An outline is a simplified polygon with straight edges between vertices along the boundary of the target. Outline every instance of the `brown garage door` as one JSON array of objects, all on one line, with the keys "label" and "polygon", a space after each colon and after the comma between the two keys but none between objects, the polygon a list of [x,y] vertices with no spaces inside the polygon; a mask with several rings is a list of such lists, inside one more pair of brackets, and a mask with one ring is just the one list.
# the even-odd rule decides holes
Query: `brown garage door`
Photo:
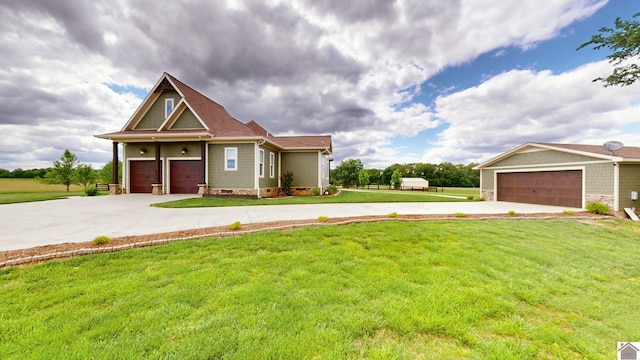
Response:
[{"label": "brown garage door", "polygon": [[178,161],[170,161],[170,194],[198,194],[198,184],[203,181],[203,169],[201,161],[197,160],[182,160]]},{"label": "brown garage door", "polygon": [[497,200],[503,201],[573,207],[582,208],[582,170],[569,170],[567,171],[551,171],[531,172],[503,173],[497,174]]},{"label": "brown garage door", "polygon": [[155,183],[156,176],[155,171],[156,168],[155,161],[130,161],[130,193],[152,193],[152,184]]}]

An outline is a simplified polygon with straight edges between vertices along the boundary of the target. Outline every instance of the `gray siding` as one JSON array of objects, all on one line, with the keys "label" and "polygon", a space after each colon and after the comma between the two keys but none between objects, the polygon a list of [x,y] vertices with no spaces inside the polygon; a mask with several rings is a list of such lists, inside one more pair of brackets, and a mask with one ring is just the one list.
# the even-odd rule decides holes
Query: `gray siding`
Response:
[{"label": "gray siding", "polygon": [[162,93],[155,102],[149,109],[140,122],[136,125],[135,130],[154,129],[158,129],[165,119],[164,113],[165,99],[170,98],[174,98],[174,108],[177,104],[181,98],[177,92],[167,90]]},{"label": "gray siding", "polygon": [[200,122],[192,112],[189,108],[186,108],[171,127],[171,129],[202,129],[204,128]]},{"label": "gray siding", "polygon": [[282,173],[284,174],[288,171],[292,171],[294,177],[292,187],[318,187],[318,152],[305,152],[295,153],[282,153]]},{"label": "gray siding", "polygon": [[590,194],[609,195],[613,196],[615,183],[614,174],[614,168],[613,163],[600,163],[598,164],[589,164],[585,166],[585,193]]},{"label": "gray siding", "polygon": [[518,166],[533,165],[537,165],[541,166],[553,164],[571,163],[596,161],[601,159],[599,159],[587,156],[573,154],[551,150],[545,150],[541,151],[515,154],[490,166],[493,167]]},{"label": "gray siding", "polygon": [[640,192],[640,164],[621,164],[619,169],[620,183],[619,192],[620,190],[620,211],[624,208],[632,208],[630,207],[640,208],[640,200],[632,201],[631,198],[631,191],[636,191]]},{"label": "gray siding", "polygon": [[[208,188],[229,189],[255,189],[254,181],[255,167],[254,143],[238,143],[236,144],[209,144],[208,183]],[[237,171],[226,171],[224,161],[224,149],[227,147],[236,147],[238,151],[237,167]]]}]

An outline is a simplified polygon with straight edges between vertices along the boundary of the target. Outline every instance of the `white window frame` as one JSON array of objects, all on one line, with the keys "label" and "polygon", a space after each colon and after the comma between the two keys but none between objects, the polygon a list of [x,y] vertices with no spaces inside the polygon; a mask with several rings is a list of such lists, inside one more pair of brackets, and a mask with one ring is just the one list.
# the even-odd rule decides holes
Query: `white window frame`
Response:
[{"label": "white window frame", "polygon": [[[225,147],[224,150],[224,167],[225,171],[237,171],[238,167],[238,152],[237,147]],[[234,151],[235,155],[233,158],[229,156],[229,152],[230,150]],[[234,167],[229,167],[229,160],[234,160]]]},{"label": "white window frame", "polygon": [[[175,106],[174,99],[172,98],[166,98],[165,101],[165,105],[164,109],[165,115],[165,119],[167,118],[174,109],[174,104]],[[171,109],[169,112],[169,105],[170,104]]]},{"label": "white window frame", "polygon": [[265,154],[264,149],[259,149],[259,176],[260,178],[264,178],[264,166]]},{"label": "white window frame", "polygon": [[270,178],[274,178],[275,176],[275,154],[272,152],[270,152],[270,173]]}]

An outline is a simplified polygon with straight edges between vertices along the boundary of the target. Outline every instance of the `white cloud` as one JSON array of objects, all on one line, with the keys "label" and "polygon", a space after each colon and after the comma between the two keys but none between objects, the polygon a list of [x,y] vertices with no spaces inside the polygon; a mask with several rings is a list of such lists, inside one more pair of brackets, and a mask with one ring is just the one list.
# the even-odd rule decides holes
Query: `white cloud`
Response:
[{"label": "white cloud", "polygon": [[[165,70],[221,104],[242,121],[256,120],[274,133],[333,133],[335,160],[358,157],[395,162],[404,157],[399,149],[388,149],[389,139],[397,135],[412,136],[450,120],[452,129],[444,132],[439,143],[447,153],[460,120],[475,116],[458,113],[446,104],[467,96],[455,94],[440,99],[435,118],[428,104],[410,104],[420,84],[447,66],[467,62],[486,52],[513,45],[526,48],[557,35],[562,27],[589,16],[604,4],[605,0],[558,0],[541,6],[538,0],[529,0],[512,3],[495,0],[471,1],[381,1],[303,0],[287,1],[229,0],[225,2],[197,1],[175,1],[158,6],[156,1],[93,1],[80,4],[72,0],[16,2],[0,5],[3,20],[0,24],[0,101],[6,108],[0,116],[0,130],[12,135],[0,140],[0,167],[39,167],[59,157],[65,148],[78,150],[81,161],[97,163],[109,161],[110,143],[92,138],[93,134],[119,130],[140,102],[129,94],[116,94],[104,84],[147,89]],[[458,141],[468,142],[478,134],[467,124]],[[12,152],[3,149],[11,144]],[[575,112],[567,105],[567,113]]]},{"label": "white cloud", "polygon": [[627,145],[640,145],[640,138],[636,135],[623,134],[621,130],[626,126],[640,123],[640,84],[627,87],[603,87],[601,83],[593,83],[588,80],[610,72],[612,67],[607,61],[588,64],[562,74],[554,74],[549,71],[513,70],[494,77],[476,87],[439,98],[436,102],[436,117],[450,126],[440,134],[437,143],[423,155],[425,159],[456,159],[461,162],[484,161],[504,151],[527,142],[558,142],[596,144],[619,137],[631,142]]}]

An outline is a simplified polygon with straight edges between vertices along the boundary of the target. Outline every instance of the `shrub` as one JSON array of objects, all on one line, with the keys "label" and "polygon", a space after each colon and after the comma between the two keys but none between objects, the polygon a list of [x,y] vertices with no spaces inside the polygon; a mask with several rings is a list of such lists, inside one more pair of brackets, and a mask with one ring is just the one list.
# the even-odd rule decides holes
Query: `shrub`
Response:
[{"label": "shrub", "polygon": [[600,202],[594,202],[587,204],[586,209],[590,212],[597,214],[603,215],[608,213],[607,212],[609,211],[609,207],[607,205]]},{"label": "shrub", "polygon": [[333,194],[337,193],[338,189],[336,185],[332,184],[327,188],[327,192],[328,190],[329,194]]},{"label": "shrub", "polygon": [[458,212],[453,214],[455,215],[453,216],[460,218],[465,218],[467,215],[464,213]]},{"label": "shrub", "polygon": [[316,187],[317,188],[313,188],[313,195],[316,196],[320,196],[321,194],[321,189]]},{"label": "shrub", "polygon": [[281,188],[284,193],[288,196],[291,196],[291,189],[294,178],[293,174],[291,171],[287,171],[284,175],[281,176]]},{"label": "shrub", "polygon": [[228,227],[232,230],[239,230],[241,227],[241,222],[239,221],[237,221],[233,223]]},{"label": "shrub", "polygon": [[389,216],[387,217],[392,218],[398,218],[399,216],[397,212],[393,212],[387,215]]},{"label": "shrub", "polygon": [[111,237],[105,236],[98,236],[92,240],[92,243],[96,245],[102,244],[106,244],[111,243],[113,239]]},{"label": "shrub", "polygon": [[94,196],[98,194],[98,188],[96,187],[88,187],[84,189],[84,192],[86,196]]},{"label": "shrub", "polygon": [[575,213],[574,211],[570,210],[567,210],[563,211],[563,214],[568,215],[574,215]]},{"label": "shrub", "polygon": [[318,221],[323,223],[327,222],[329,218],[326,216],[319,216]]},{"label": "shrub", "polygon": [[508,215],[513,216],[517,215],[517,213],[513,210],[511,210],[507,212]]},{"label": "shrub", "polygon": [[473,200],[475,196],[473,195],[467,195],[466,198],[468,200]]}]

